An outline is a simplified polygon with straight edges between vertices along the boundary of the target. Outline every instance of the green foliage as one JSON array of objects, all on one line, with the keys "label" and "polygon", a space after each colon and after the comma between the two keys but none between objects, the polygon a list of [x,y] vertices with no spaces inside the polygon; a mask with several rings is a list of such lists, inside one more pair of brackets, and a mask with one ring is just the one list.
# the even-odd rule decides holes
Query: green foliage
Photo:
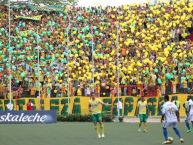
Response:
[{"label": "green foliage", "polygon": [[103,121],[106,122],[112,122],[113,120],[112,121],[113,117],[110,115],[103,115]]},{"label": "green foliage", "polygon": [[[92,120],[90,115],[79,115],[71,114],[67,116],[62,115],[58,115],[57,117],[57,121],[62,122],[91,122]],[[112,116],[108,115],[103,115],[103,121],[106,122],[112,122]]]},{"label": "green foliage", "polygon": [[62,115],[58,115],[57,118],[57,120],[61,122],[90,122],[91,121],[91,117],[88,115],[77,115],[71,114],[66,116]]}]

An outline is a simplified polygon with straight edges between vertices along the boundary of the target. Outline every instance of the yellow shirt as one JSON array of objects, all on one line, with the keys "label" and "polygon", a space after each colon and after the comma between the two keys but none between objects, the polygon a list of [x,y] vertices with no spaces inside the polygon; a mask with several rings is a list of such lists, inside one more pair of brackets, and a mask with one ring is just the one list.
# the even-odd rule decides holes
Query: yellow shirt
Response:
[{"label": "yellow shirt", "polygon": [[183,82],[184,88],[188,88],[188,85],[186,80]]},{"label": "yellow shirt", "polygon": [[80,96],[82,96],[82,90],[79,88],[77,91],[77,95]]},{"label": "yellow shirt", "polygon": [[147,108],[146,110],[147,106],[147,102],[145,100],[144,102],[140,101],[138,103],[139,114],[146,114],[147,112]]},{"label": "yellow shirt", "polygon": [[102,101],[100,99],[96,98],[94,99],[96,100],[91,100],[93,99],[89,100],[89,103],[91,107],[91,112],[92,114],[96,114],[101,113],[101,105]]}]

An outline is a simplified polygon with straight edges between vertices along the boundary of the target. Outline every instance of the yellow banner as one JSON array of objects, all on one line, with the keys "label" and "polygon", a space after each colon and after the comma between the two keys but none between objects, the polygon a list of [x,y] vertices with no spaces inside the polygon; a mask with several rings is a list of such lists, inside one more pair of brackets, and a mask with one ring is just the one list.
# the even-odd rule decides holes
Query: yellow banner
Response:
[{"label": "yellow banner", "polygon": [[42,16],[43,15],[38,15],[36,16],[28,16],[30,17],[24,16],[16,16],[16,19],[24,19],[29,20],[40,21]]},{"label": "yellow banner", "polygon": [[[61,98],[44,98],[40,100],[36,98],[30,98],[31,99],[33,104],[34,104],[34,110],[44,109],[45,110],[57,110],[58,114],[64,115],[68,113],[68,99],[67,97],[63,97]],[[88,107],[89,97],[71,97],[69,101],[69,105],[70,113],[75,114],[80,114],[85,115],[89,114]],[[127,116],[131,116],[131,117],[135,116],[136,106],[138,98],[137,97],[133,97],[123,96],[124,97],[120,97],[123,105],[122,114],[122,115]],[[159,97],[161,98],[146,98],[146,99],[148,103],[148,107],[150,116],[157,116],[161,115],[161,107],[163,104],[163,97]],[[100,97],[101,101],[102,100],[109,105],[102,108],[103,113],[105,114],[109,114],[116,115],[117,113],[117,98],[113,97],[114,98],[108,97]],[[179,100],[180,104],[180,116],[185,116],[185,110],[183,106],[188,95],[186,94],[179,94],[175,95],[170,95],[171,99],[176,98]],[[23,99],[12,100],[14,105],[14,110],[26,110],[27,108],[26,106],[29,100],[29,98],[22,98]],[[8,99],[6,100],[0,100],[0,110],[6,110],[6,104],[8,104],[10,100]]]}]

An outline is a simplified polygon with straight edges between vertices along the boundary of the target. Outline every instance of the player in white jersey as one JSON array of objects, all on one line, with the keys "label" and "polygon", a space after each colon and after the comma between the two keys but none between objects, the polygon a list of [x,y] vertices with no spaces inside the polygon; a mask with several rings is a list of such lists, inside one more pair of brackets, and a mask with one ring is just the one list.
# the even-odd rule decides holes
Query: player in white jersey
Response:
[{"label": "player in white jersey", "polygon": [[189,97],[188,95],[188,100],[187,98],[189,107],[188,116],[189,121],[191,121],[192,122],[192,126],[193,126],[193,102],[190,95]]},{"label": "player in white jersey", "polygon": [[192,128],[191,130],[190,125],[189,112],[189,107],[190,109],[189,105],[189,101],[188,101],[190,97],[189,95],[187,98],[187,99],[183,105],[184,109],[185,109],[186,115],[185,124],[188,130],[187,129],[187,133],[188,133],[192,132]]},{"label": "player in white jersey", "polygon": [[172,127],[176,134],[179,138],[181,143],[185,142],[184,141],[182,137],[181,138],[181,134],[180,132],[176,126],[177,126],[177,122],[180,121],[179,116],[179,114],[177,106],[173,103],[169,101],[169,96],[167,95],[165,95],[164,98],[165,103],[163,104],[162,111],[162,115],[161,122],[163,122],[163,133],[165,140],[163,143],[164,144],[169,144],[173,143],[168,139],[168,132],[167,128]]}]

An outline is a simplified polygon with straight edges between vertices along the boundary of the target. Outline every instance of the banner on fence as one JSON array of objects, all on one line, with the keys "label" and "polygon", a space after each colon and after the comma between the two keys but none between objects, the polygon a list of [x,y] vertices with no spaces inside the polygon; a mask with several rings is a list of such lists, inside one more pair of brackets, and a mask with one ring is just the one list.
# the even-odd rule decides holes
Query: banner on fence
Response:
[{"label": "banner on fence", "polygon": [[0,111],[0,124],[43,124],[52,123],[56,123],[57,118],[56,115],[56,111],[52,110],[50,111]]}]

